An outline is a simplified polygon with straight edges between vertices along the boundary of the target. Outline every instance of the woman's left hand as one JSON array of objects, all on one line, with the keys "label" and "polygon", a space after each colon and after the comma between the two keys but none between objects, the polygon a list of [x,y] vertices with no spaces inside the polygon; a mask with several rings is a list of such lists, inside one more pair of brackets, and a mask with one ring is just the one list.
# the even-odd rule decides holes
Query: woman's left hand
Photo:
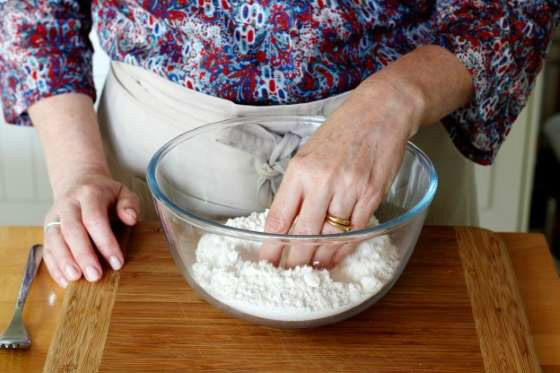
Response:
[{"label": "woman's left hand", "polygon": [[[332,234],[342,232],[324,221],[328,215],[351,220],[352,229],[364,228],[383,198],[400,166],[407,141],[416,131],[419,125],[418,100],[401,91],[390,82],[382,79],[371,79],[365,81],[351,93],[344,104],[337,109],[298,152],[289,164],[280,187],[271,206],[264,231],[284,234],[288,232],[299,235]],[[297,247],[292,247],[287,257],[286,266],[291,267],[306,264],[327,268],[334,266],[354,249],[347,245],[340,247],[327,246],[313,247],[301,245]],[[282,254],[282,245],[266,244],[261,250],[261,257],[278,265]]]}]

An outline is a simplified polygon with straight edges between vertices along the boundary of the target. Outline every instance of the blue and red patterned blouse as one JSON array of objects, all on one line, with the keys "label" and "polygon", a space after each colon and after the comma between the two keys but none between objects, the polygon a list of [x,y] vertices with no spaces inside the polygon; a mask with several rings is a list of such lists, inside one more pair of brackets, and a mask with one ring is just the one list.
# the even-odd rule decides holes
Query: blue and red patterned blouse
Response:
[{"label": "blue and red patterned blouse", "polygon": [[349,90],[393,60],[421,45],[438,44],[454,52],[474,76],[475,96],[469,105],[453,113],[443,120],[453,140],[461,152],[474,161],[484,164],[490,163],[525,103],[542,64],[552,31],[559,18],[559,1],[484,0],[243,0],[0,0],[0,85],[4,115],[7,123],[30,124],[26,109],[40,98],[68,92],[81,92],[95,97],[91,68],[93,52],[87,36],[94,20],[103,47],[112,59],[144,67],[183,86],[242,104],[263,105],[288,104],[317,100]]}]

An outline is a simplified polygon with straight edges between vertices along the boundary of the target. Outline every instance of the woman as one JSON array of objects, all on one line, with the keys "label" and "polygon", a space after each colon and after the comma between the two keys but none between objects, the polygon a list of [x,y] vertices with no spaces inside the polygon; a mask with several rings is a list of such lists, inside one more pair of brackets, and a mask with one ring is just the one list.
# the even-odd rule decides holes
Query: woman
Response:
[{"label": "woman", "polygon": [[[43,145],[55,201],[46,218],[45,261],[52,276],[62,287],[84,275],[88,281],[97,281],[103,273],[95,252],[96,248],[115,270],[125,261],[108,222],[112,210],[125,224],[134,225],[140,217],[140,198],[146,195],[142,180],[147,159],[164,141],[187,129],[232,116],[260,114],[325,114],[329,119],[301,148],[286,169],[284,179],[276,194],[265,226],[268,232],[286,233],[298,215],[292,231],[297,234],[336,233],[350,225],[354,229],[363,228],[380,202],[400,164],[406,142],[420,131],[413,141],[420,143],[434,161],[441,176],[440,191],[432,207],[431,223],[473,224],[472,167],[463,157],[481,164],[490,164],[528,96],[559,14],[557,1],[476,1],[280,0],[181,0],[159,1],[120,0],[92,1],[68,0],[0,1],[1,24],[0,41],[0,68],[4,115],[7,122],[36,127]],[[114,61],[96,116],[93,106],[95,96],[91,74],[91,49],[88,37],[92,14],[103,47]],[[286,262],[290,266],[307,263],[324,266],[335,265],[350,249],[323,248],[292,250]],[[276,247],[262,251],[262,257],[276,263],[281,253]]]}]

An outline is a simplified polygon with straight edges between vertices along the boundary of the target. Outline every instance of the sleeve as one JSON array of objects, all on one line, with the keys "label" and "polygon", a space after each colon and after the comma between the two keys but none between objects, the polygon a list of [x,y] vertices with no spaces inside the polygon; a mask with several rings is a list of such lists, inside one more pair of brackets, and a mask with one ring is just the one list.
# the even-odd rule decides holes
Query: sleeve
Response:
[{"label": "sleeve", "polygon": [[7,123],[22,125],[32,125],[27,112],[28,107],[40,99],[58,94],[74,92],[87,94],[95,100],[95,91],[92,74],[92,47],[88,37],[91,26],[91,6],[89,0],[0,0],[0,92],[4,118]]},{"label": "sleeve", "polygon": [[482,1],[476,0],[441,0],[437,2],[434,22],[437,34],[436,43],[454,53],[464,64],[472,75],[474,84],[474,96],[468,106],[460,109],[443,119],[443,123],[460,152],[477,163],[487,165],[493,162],[500,146],[509,132],[513,123],[523,108],[533,87],[535,79],[541,68],[553,30],[559,19],[559,1],[536,0],[532,1],[508,0]]}]

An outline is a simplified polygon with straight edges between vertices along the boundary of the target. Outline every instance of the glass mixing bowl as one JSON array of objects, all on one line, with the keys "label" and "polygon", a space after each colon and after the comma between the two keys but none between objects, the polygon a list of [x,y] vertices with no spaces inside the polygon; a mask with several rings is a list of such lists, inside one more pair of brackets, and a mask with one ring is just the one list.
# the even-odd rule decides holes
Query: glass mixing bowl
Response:
[{"label": "glass mixing bowl", "polygon": [[[437,189],[437,174],[430,159],[414,144],[408,142],[400,169],[383,201],[375,214],[379,221],[378,225],[343,233],[327,235],[289,235],[273,234],[232,227],[223,224],[228,218],[248,215],[254,211],[265,211],[271,202],[261,187],[267,183],[279,182],[281,175],[272,173],[265,177],[252,171],[270,159],[270,154],[262,154],[258,152],[268,146],[261,141],[269,141],[267,145],[283,142],[288,137],[301,143],[324,122],[324,117],[308,116],[272,116],[268,117],[241,117],[206,125],[178,136],[170,141],[155,153],[148,166],[147,180],[175,263],[191,287],[210,303],[231,314],[249,321],[276,327],[313,327],[337,322],[357,314],[374,304],[386,294],[399,278],[414,249],[430,204]],[[398,263],[385,283],[367,298],[336,313],[307,318],[271,317],[238,306],[231,302],[221,300],[199,285],[193,274],[193,264],[197,261],[196,249],[201,238],[209,236],[241,240],[253,245],[266,243],[283,245],[286,250],[295,250],[307,245],[325,245],[358,244],[365,241],[388,238],[394,247]],[[295,150],[288,154],[288,160]]]}]

